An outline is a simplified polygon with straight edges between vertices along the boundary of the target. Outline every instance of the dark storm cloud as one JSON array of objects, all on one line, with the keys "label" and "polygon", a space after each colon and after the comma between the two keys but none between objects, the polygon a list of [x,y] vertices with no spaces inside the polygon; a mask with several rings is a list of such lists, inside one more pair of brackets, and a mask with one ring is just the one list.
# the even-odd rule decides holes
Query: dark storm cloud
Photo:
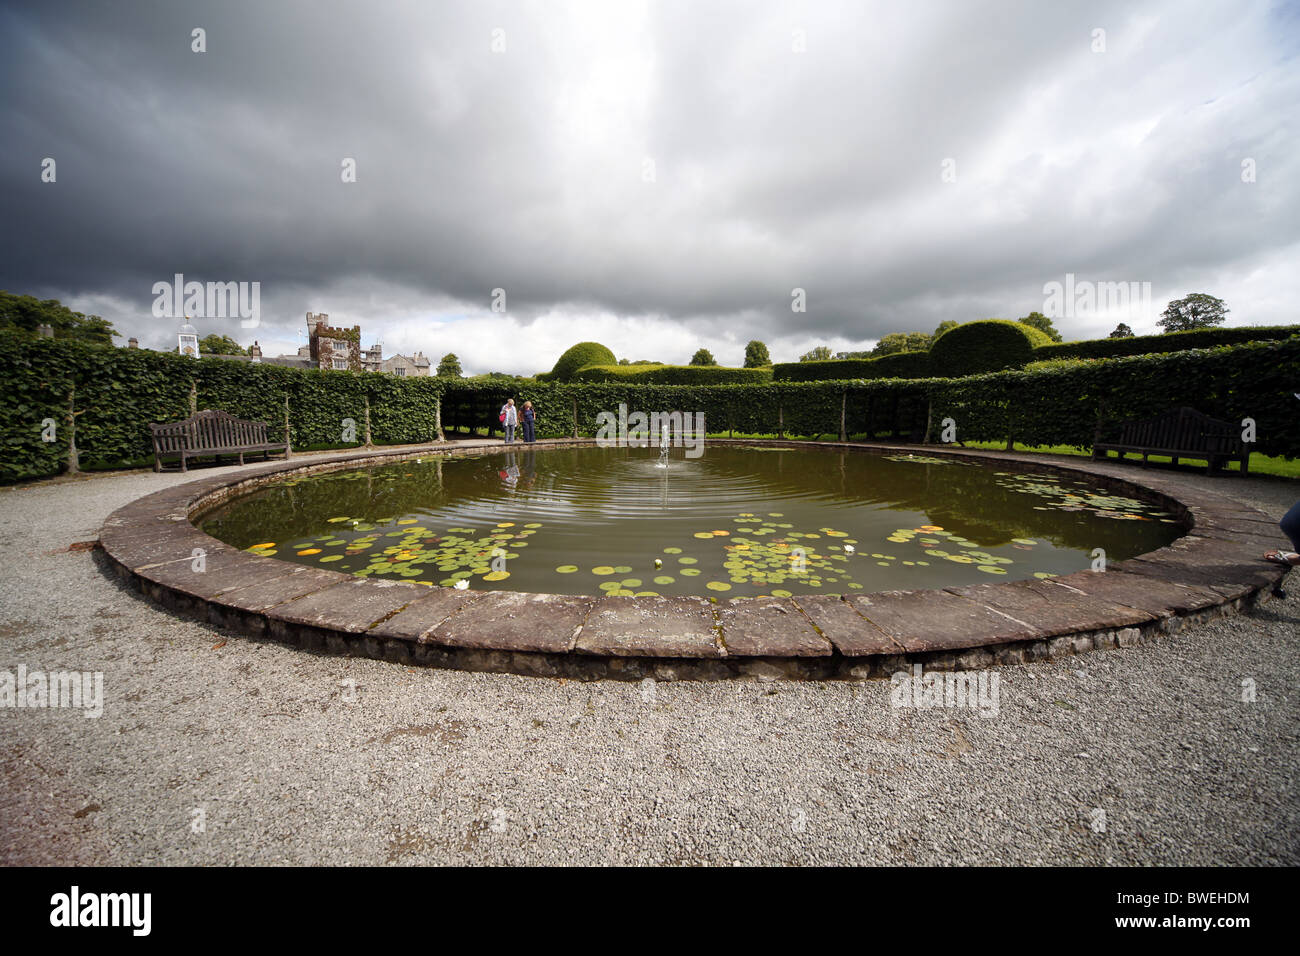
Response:
[{"label": "dark storm cloud", "polygon": [[[1290,320],[1297,280],[1281,265],[1300,239],[1294,15],[1265,4],[1045,4],[667,3],[663,4],[227,3],[48,4],[0,11],[5,141],[0,157],[6,211],[0,287],[105,303],[121,331],[162,335],[148,320],[152,284],[180,272],[193,279],[261,281],[268,330],[284,338],[309,307],[363,318],[368,327],[410,328],[420,315],[483,314],[493,288],[506,288],[514,327],[547,317],[546,342],[531,344],[533,353],[562,349],[593,315],[637,318],[648,331],[686,328],[705,345],[764,335],[794,348],[802,341],[864,342],[885,332],[1042,308],[1042,284],[1070,272],[1100,281],[1152,281],[1158,296],[1202,289],[1226,296],[1240,321]],[[1258,182],[1242,184],[1239,163],[1248,156],[1259,163]],[[791,288],[807,289],[809,312],[790,312]],[[57,159],[57,184],[40,182],[40,161]],[[357,160],[357,184],[340,182],[343,158]],[[206,29],[207,53],[191,52],[192,28]],[[1068,316],[1057,324],[1081,336],[1096,329]],[[955,161],[956,182],[941,181],[943,160]],[[493,30],[504,30],[505,52],[492,53]],[[1105,52],[1091,50],[1096,28],[1105,29]],[[543,364],[506,356],[497,366]]]}]

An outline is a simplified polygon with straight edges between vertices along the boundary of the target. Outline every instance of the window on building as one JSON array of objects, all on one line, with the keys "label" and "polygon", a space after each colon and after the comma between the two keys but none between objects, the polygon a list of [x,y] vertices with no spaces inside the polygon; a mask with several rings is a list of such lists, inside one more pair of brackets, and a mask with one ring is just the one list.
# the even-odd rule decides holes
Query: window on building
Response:
[{"label": "window on building", "polygon": [[406,376],[407,371],[405,367],[399,366],[393,369],[394,373],[398,376]]},{"label": "window on building", "polygon": [[336,356],[332,358],[333,368],[337,370],[346,370],[348,367],[348,362],[346,358],[341,358]]}]

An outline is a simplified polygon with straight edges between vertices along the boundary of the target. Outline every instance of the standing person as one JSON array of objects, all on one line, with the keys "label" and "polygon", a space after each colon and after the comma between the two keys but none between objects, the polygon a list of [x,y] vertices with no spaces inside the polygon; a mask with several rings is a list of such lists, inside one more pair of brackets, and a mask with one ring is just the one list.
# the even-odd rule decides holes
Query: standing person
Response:
[{"label": "standing person", "polygon": [[518,423],[518,411],[515,406],[513,398],[510,398],[502,408],[499,417],[504,426],[505,436],[504,443],[513,443],[515,429]]},{"label": "standing person", "polygon": [[522,411],[522,426],[523,440],[526,444],[535,442],[535,427],[536,413],[531,401],[525,401]]}]

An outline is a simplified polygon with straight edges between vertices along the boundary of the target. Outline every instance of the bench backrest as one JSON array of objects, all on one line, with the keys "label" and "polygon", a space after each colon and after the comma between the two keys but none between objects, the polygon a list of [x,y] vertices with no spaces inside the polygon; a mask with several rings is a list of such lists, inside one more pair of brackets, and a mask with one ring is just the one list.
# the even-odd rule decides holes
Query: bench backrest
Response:
[{"label": "bench backrest", "polygon": [[180,422],[150,425],[155,447],[159,452],[193,451],[214,448],[236,447],[267,443],[267,423],[240,419],[220,410],[203,410]]},{"label": "bench backrest", "polygon": [[1244,451],[1241,429],[1232,423],[1211,418],[1189,407],[1181,407],[1147,419],[1125,422],[1120,427],[1119,444],[1144,447],[1202,451],[1218,453],[1240,453]]}]

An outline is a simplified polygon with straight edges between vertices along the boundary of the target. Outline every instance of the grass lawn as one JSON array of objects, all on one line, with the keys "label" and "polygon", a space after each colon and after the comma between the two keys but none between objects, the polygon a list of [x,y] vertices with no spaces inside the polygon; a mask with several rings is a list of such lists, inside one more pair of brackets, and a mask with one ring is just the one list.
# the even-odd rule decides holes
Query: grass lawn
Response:
[{"label": "grass lawn", "polygon": [[[1250,474],[1269,475],[1300,480],[1300,460],[1253,453],[1250,457]],[[1018,452],[1037,453],[1090,457],[1092,450],[1069,446],[1028,446],[1016,443],[1013,449]],[[965,442],[965,447],[988,450],[1004,450],[1005,442]],[[1209,462],[1190,458],[1180,458],[1181,466],[1205,468]],[[1148,461],[1159,464],[1168,464],[1172,462],[1172,457],[1151,455]],[[1230,462],[1225,466],[1224,471],[1240,471],[1238,462]],[[1140,463],[1140,456],[1132,456],[1125,460],[1132,463]],[[1114,456],[1109,461],[1118,461]]]}]

